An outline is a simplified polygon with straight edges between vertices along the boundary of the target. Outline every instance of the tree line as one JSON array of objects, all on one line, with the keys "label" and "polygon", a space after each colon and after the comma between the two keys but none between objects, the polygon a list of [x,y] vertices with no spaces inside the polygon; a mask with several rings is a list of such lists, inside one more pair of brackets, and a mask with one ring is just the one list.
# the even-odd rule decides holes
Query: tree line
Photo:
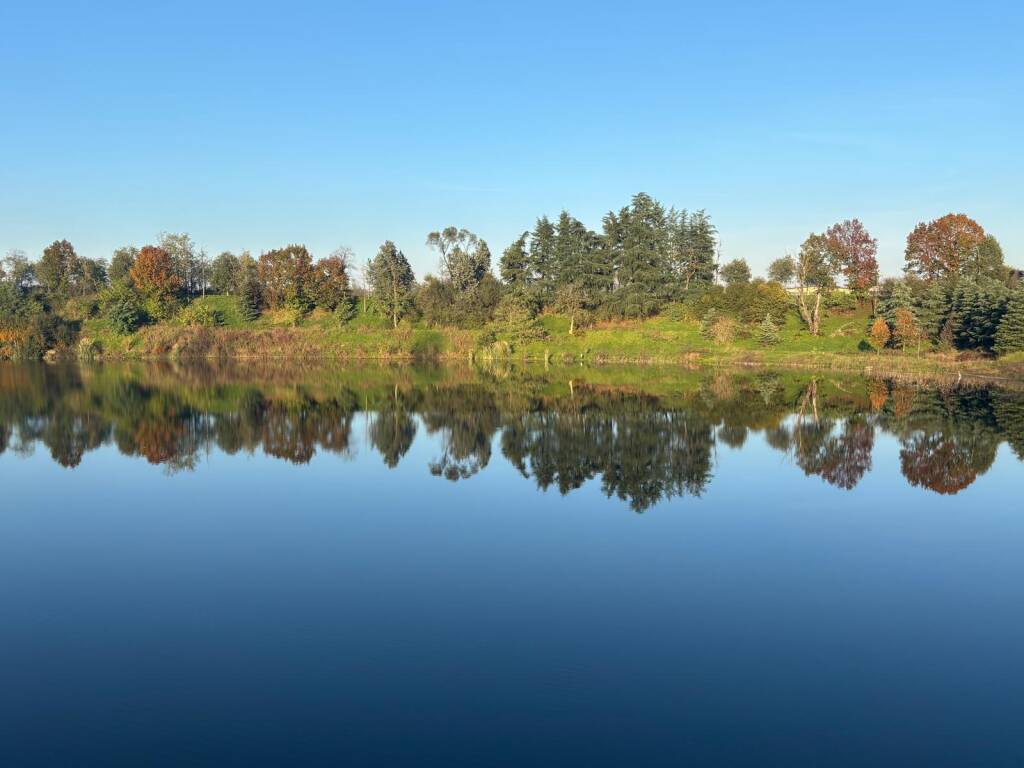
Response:
[{"label": "tree line", "polygon": [[185,324],[215,325],[222,321],[215,308],[193,300],[208,293],[236,296],[242,318],[253,322],[266,312],[283,313],[297,323],[315,309],[331,313],[344,324],[362,310],[376,312],[394,328],[405,322],[481,329],[481,344],[513,344],[545,335],[538,318],[547,312],[567,316],[570,334],[598,320],[641,319],[662,314],[699,321],[706,336],[727,342],[737,322],[765,344],[777,343],[787,316],[796,316],[810,335],[821,335],[823,317],[832,309],[870,303],[874,313],[864,342],[880,349],[950,348],[1002,354],[1024,349],[1024,310],[1019,271],[1007,266],[999,242],[965,214],[950,214],[915,227],[906,240],[904,276],[880,281],[876,240],[858,219],[848,219],[808,236],[795,253],[772,261],[764,278],[755,277],[744,259],[719,264],[718,233],[707,212],[668,208],[642,192],[620,209],[606,214],[596,232],[564,210],[553,220],[543,215],[503,250],[496,264],[486,241],[467,229],[451,226],[429,233],[425,242],[437,258],[438,270],[418,281],[404,253],[389,239],[361,266],[347,247],[316,260],[304,245],[294,244],[252,255],[223,252],[211,260],[186,234],[163,233],[152,246],[118,248],[108,261],[81,257],[67,240],[54,241],[34,264],[21,252],[10,252],[0,268],[0,345],[42,349],[73,343],[78,322],[98,315],[107,318],[116,331],[127,335],[146,323],[176,320]]}]

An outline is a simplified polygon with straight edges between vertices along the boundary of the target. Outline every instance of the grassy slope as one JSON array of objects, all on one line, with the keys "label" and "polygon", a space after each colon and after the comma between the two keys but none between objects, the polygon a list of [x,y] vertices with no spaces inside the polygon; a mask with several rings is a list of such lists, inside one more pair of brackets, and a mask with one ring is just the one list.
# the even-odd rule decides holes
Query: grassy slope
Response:
[{"label": "grassy slope", "polygon": [[[724,345],[704,339],[696,322],[674,320],[666,317],[602,324],[570,336],[568,318],[549,314],[541,318],[548,337],[514,349],[510,359],[559,362],[620,363],[644,362],[760,365],[825,368],[911,375],[956,372],[977,376],[1024,377],[1024,361],[1018,356],[1002,361],[959,361],[950,356],[863,352],[860,347],[869,320],[866,312],[825,318],[820,337],[808,335],[798,317],[789,316],[781,330],[781,344],[766,349],[752,337],[738,338]],[[219,357],[242,359],[383,359],[438,358],[466,360],[488,356],[475,348],[478,331],[401,326],[393,330],[383,317],[361,313],[345,325],[329,313],[315,312],[296,327],[289,312],[267,313],[254,322],[245,322],[233,297],[214,296],[199,300],[219,310],[225,325],[215,328],[186,327],[170,322],[149,326],[130,336],[118,336],[103,319],[90,319],[83,327],[83,346],[106,358]]]}]

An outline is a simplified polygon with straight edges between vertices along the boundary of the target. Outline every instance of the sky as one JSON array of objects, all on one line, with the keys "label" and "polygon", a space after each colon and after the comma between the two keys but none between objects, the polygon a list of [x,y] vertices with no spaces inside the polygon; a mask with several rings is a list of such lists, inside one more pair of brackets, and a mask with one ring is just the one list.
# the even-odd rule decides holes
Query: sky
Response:
[{"label": "sky", "polygon": [[674,207],[707,210],[720,231],[722,259],[745,258],[756,273],[835,221],[858,217],[878,239],[882,274],[900,273],[906,235],[915,224],[954,211],[971,215],[1002,242],[1008,261],[1024,268],[1024,5],[1014,2],[771,3],[767,2],[379,2],[199,3],[12,2],[0,4],[0,251],[22,249],[35,259],[53,239],[68,238],[83,256],[108,258],[115,247],[152,243],[161,231],[187,232],[211,255],[305,243],[317,258],[347,244],[362,263],[388,238],[405,251],[418,275],[436,269],[436,257],[424,246],[427,232],[455,224],[486,238],[495,257],[540,215],[556,216],[564,208],[596,230],[603,216],[641,190]]}]

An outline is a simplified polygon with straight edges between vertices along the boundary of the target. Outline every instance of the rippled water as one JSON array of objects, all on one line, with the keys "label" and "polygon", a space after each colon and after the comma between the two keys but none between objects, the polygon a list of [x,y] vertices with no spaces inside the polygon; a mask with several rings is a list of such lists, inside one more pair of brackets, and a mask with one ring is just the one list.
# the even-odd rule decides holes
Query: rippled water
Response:
[{"label": "rippled water", "polygon": [[930,387],[812,373],[703,373],[674,369],[475,370],[471,369],[4,365],[0,367],[0,649],[3,653],[0,751],[9,765],[497,764],[664,765],[1021,765],[1024,757],[1020,702],[1024,693],[1024,534],[1020,500],[1024,477],[1024,395],[971,386]]}]

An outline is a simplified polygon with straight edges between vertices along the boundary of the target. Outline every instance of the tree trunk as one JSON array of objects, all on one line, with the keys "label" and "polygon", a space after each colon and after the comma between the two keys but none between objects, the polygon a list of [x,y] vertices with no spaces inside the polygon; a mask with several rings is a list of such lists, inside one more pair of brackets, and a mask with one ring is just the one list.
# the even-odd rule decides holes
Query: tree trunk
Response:
[{"label": "tree trunk", "polygon": [[813,312],[807,308],[804,289],[801,285],[798,296],[798,306],[801,316],[812,335],[817,336],[819,331],[821,292],[817,291]]}]

